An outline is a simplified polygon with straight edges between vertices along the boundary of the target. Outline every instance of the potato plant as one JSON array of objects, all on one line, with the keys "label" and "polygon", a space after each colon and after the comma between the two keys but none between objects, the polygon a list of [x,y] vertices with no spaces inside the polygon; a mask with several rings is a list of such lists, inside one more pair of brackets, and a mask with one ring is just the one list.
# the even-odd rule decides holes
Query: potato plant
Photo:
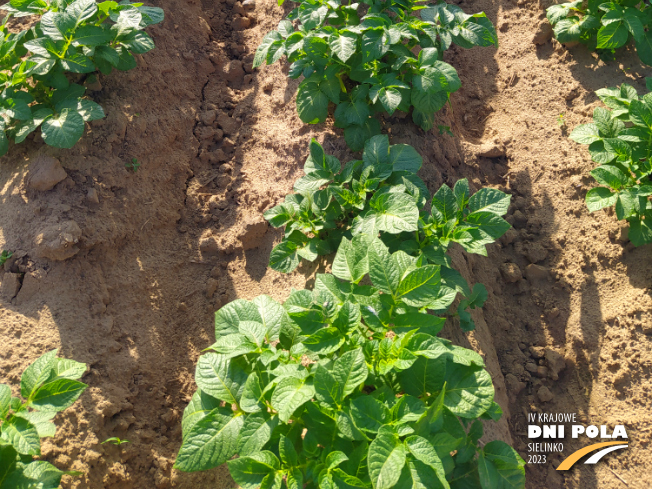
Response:
[{"label": "potato plant", "polygon": [[577,0],[572,2],[553,5],[547,8],[547,17],[553,28],[555,37],[560,43],[577,42],[585,43],[591,50],[596,50],[605,58],[613,58],[616,49],[623,47],[633,39],[637,53],[641,61],[648,65],[652,65],[652,33],[648,29],[652,21],[652,11],[649,3],[641,0],[615,0],[611,2],[605,2],[601,0]]},{"label": "potato plant", "polygon": [[53,437],[56,432],[56,427],[52,420],[57,413],[66,409],[76,402],[87,386],[78,380],[86,370],[86,364],[67,359],[56,358],[57,349],[45,354],[28,367],[21,376],[20,393],[23,399],[12,396],[11,387],[0,383],[0,489],[58,489],[63,474],[80,475],[73,471],[62,471],[48,462],[35,460],[41,453],[40,438]]},{"label": "potato plant", "polygon": [[[486,291],[480,283],[471,290],[461,275],[454,269],[446,251],[456,242],[468,252],[486,255],[485,247],[504,234],[511,227],[502,217],[508,210],[511,197],[495,189],[485,188],[471,195],[467,179],[459,180],[452,189],[445,184],[431,197],[426,185],[416,174],[423,164],[420,155],[409,145],[390,145],[387,136],[379,135],[367,140],[361,160],[351,161],[342,168],[339,160],[325,153],[320,144],[313,139],[310,145],[310,154],[304,166],[305,176],[298,179],[294,186],[295,193],[286,196],[285,201],[265,212],[264,217],[275,227],[285,226],[285,236],[270,254],[270,268],[286,273],[294,270],[302,259],[313,261],[319,256],[345,250],[339,257],[347,257],[365,253],[365,248],[376,235],[393,251],[401,251],[422,262],[441,266],[442,287],[434,309],[444,311],[453,303],[458,292],[465,296],[457,312],[463,329],[470,330],[475,327],[466,307],[481,307],[486,299]],[[361,276],[356,274],[344,277],[357,283]],[[332,267],[347,266],[336,258]]]},{"label": "potato plant", "polygon": [[[501,409],[493,400],[494,388],[481,356],[436,336],[446,320],[426,312],[438,299],[441,286],[440,267],[398,251],[393,253],[377,238],[362,249],[339,248],[333,274],[318,274],[313,290],[293,290],[283,305],[266,296],[231,302],[218,311],[215,318],[216,342],[199,358],[195,378],[198,388],[182,417],[183,441],[174,466],[181,471],[205,470],[227,462],[233,479],[244,489],[267,488],[309,489],[388,488],[477,488],[525,487],[524,463],[517,453],[502,441],[478,444],[483,434],[482,420],[500,419]],[[368,285],[359,285],[365,275]]]},{"label": "potato plant", "polygon": [[[95,0],[54,0],[50,2],[43,0],[13,0],[1,8],[7,12],[0,29],[0,156],[8,152],[10,138],[16,143],[22,143],[28,135],[39,127],[45,144],[62,148],[71,148],[82,137],[86,122],[105,117],[102,108],[93,101],[83,98],[86,88],[76,82],[81,76],[98,71],[108,75],[114,68],[125,71],[137,66],[134,54],[141,54],[155,48],[151,37],[142,30],[148,26],[161,22],[165,16],[160,8],[144,6],[140,3],[105,1],[98,4]],[[40,19],[28,29],[15,33],[10,27],[10,18],[37,15]]]},{"label": "potato plant", "polygon": [[484,13],[465,14],[460,7],[442,2],[426,6],[415,0],[366,0],[362,3],[347,3],[330,0],[304,0],[279,24],[278,29],[267,34],[256,52],[253,65],[271,64],[285,56],[290,64],[289,76],[293,78],[304,77],[297,92],[297,106],[300,119],[306,123],[320,123],[327,119],[330,103],[335,105],[335,125],[344,129],[345,140],[352,150],[361,150],[367,138],[380,133],[380,123],[372,115],[381,111],[391,115],[397,110],[407,112],[412,108],[412,120],[426,131],[433,127],[435,113],[445,105],[452,93],[460,88],[461,83],[454,68],[443,61],[443,53],[454,43],[464,48],[498,45],[495,28]]},{"label": "potato plant", "polygon": [[[601,185],[588,191],[586,197],[586,203],[590,213],[613,205],[618,220],[628,220],[630,226],[629,239],[634,245],[639,246],[652,242],[652,203],[649,198],[652,193],[652,164],[650,160],[652,153],[652,92],[639,97],[636,90],[625,83],[619,88],[600,89],[596,93],[607,107],[599,107],[594,110],[592,123],[580,125],[572,131],[570,138],[581,144],[587,144],[592,160],[601,165],[590,172],[594,179]],[[652,80],[648,78],[648,90],[652,89]]]}]

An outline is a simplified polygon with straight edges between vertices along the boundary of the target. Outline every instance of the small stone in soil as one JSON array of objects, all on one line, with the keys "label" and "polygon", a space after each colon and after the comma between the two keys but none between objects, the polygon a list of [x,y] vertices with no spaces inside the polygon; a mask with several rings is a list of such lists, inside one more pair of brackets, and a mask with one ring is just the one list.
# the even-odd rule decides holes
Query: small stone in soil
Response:
[{"label": "small stone in soil", "polygon": [[537,366],[536,375],[540,378],[546,378],[548,375],[548,368],[540,365],[541,366]]},{"label": "small stone in soil", "polygon": [[216,162],[224,162],[229,160],[229,158],[224,152],[222,149],[218,149],[212,153]]},{"label": "small stone in soil", "polygon": [[55,261],[62,261],[72,257],[78,253],[80,249],[76,246],[83,232],[75,221],[71,220],[45,227],[42,232],[37,235],[35,241],[38,256]]},{"label": "small stone in soil", "polygon": [[199,246],[202,253],[216,253],[220,250],[217,242],[213,236],[208,236],[200,239]]},{"label": "small stone in soil", "polygon": [[537,392],[537,396],[540,401],[545,403],[551,401],[554,397],[552,393],[546,386],[542,386]]},{"label": "small stone in soil", "polygon": [[201,114],[200,119],[203,124],[209,126],[215,121],[217,114],[218,113],[214,110],[207,110]]},{"label": "small stone in soil", "polygon": [[550,277],[550,273],[548,269],[542,266],[534,264],[529,264],[525,269],[525,273],[526,277],[530,282],[537,281],[542,281],[546,280]]},{"label": "small stone in soil", "polygon": [[39,191],[46,191],[50,190],[57,184],[67,178],[67,174],[57,159],[46,155],[40,155],[30,164],[28,182],[29,187]]},{"label": "small stone in soil", "polygon": [[241,83],[243,79],[245,74],[241,60],[232,60],[225,64],[223,68],[223,75],[227,82],[236,83]]},{"label": "small stone in soil", "polygon": [[86,199],[88,203],[95,204],[99,204],[99,195],[96,189],[94,188],[90,188],[87,192]]},{"label": "small stone in soil", "polygon": [[218,125],[222,128],[224,134],[228,135],[232,135],[236,133],[240,125],[236,120],[229,116],[225,113],[220,113],[218,117],[217,116],[217,121]]},{"label": "small stone in soil", "polygon": [[88,90],[93,91],[101,91],[102,89],[102,85],[98,77],[96,75],[95,78],[93,82],[92,83],[87,81],[85,84]]},{"label": "small stone in soil", "polygon": [[251,22],[250,18],[244,17],[237,17],[232,23],[232,28],[235,30],[242,30],[246,29],[250,26]]},{"label": "small stone in soil", "polygon": [[556,351],[550,349],[546,349],[545,356],[549,370],[550,370],[550,375],[553,380],[557,380],[560,372],[565,369],[566,365],[564,357]]},{"label": "small stone in soil", "polygon": [[243,6],[240,2],[236,2],[234,5],[232,10],[234,14],[236,14],[240,15],[244,17],[246,14],[245,15],[245,10]]},{"label": "small stone in soil", "polygon": [[510,394],[516,396],[526,387],[526,383],[520,381],[514,374],[508,373],[505,377],[506,386]]},{"label": "small stone in soil", "polygon": [[481,146],[477,152],[478,156],[490,158],[495,158],[503,156],[506,154],[505,149],[500,143],[486,143]]},{"label": "small stone in soil", "polygon": [[519,210],[516,210],[513,215],[514,221],[514,226],[518,228],[522,228],[526,226],[528,221],[527,217]]},{"label": "small stone in soil", "polygon": [[501,273],[506,282],[512,283],[516,282],[522,279],[522,274],[519,267],[513,263],[504,263],[500,268]]},{"label": "small stone in soil", "polygon": [[258,247],[261,243],[260,237],[262,239],[268,228],[268,224],[263,218],[251,218],[244,226],[244,231],[240,238],[244,251]]},{"label": "small stone in soil", "polygon": [[3,277],[0,286],[0,295],[4,300],[8,302],[12,300],[18,293],[20,289],[20,273],[14,273],[6,272]]},{"label": "small stone in soil", "polygon": [[519,235],[517,231],[512,228],[510,228],[500,239],[500,240],[504,245],[508,245],[512,243],[517,239]]},{"label": "small stone in soil", "polygon": [[539,45],[545,44],[547,42],[553,37],[553,31],[552,27],[548,21],[546,19],[540,23],[537,31],[534,35],[532,41],[534,44]]},{"label": "small stone in soil", "polygon": [[218,281],[214,278],[210,278],[207,282],[205,294],[208,299],[212,299],[217,289],[218,285]]},{"label": "small stone in soil", "polygon": [[537,263],[545,260],[548,254],[548,250],[539,243],[535,242],[536,243],[530,243],[527,247],[526,256],[531,263]]},{"label": "small stone in soil", "polygon": [[225,138],[222,145],[222,149],[227,152],[229,152],[235,148],[235,143],[230,139],[229,138]]},{"label": "small stone in soil", "polygon": [[200,130],[198,135],[200,140],[208,140],[213,139],[217,132],[216,128],[210,127],[212,126],[208,126],[206,127],[202,127]]},{"label": "small stone in soil", "polygon": [[545,353],[545,349],[543,347],[539,347],[531,346],[529,350],[532,357],[536,359],[540,359],[544,357]]}]

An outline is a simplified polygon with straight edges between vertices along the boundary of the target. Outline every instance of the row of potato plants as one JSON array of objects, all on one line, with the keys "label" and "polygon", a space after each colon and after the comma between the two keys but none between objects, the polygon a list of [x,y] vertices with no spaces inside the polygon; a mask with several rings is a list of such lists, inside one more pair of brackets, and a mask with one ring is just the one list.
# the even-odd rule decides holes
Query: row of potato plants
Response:
[{"label": "row of potato plants", "polygon": [[[273,227],[286,226],[283,240],[271,251],[269,267],[289,274],[301,261],[335,253],[331,273],[317,274],[312,290],[293,290],[283,304],[263,295],[250,301],[238,298],[215,313],[215,341],[199,359],[195,376],[197,390],[182,417],[183,440],[174,468],[190,472],[209,469],[227,462],[232,478],[244,489],[523,488],[525,483],[524,460],[502,440],[482,444],[483,420],[498,420],[503,412],[494,401],[494,387],[480,355],[437,336],[449,316],[455,316],[465,331],[475,328],[468,309],[482,306],[488,294],[480,283],[471,288],[451,262],[446,250],[456,241],[467,251],[486,255],[485,246],[504,234],[510,226],[503,218],[511,198],[495,189],[483,189],[472,195],[467,180],[459,180],[453,189],[444,185],[432,196],[417,174],[423,158],[409,145],[390,145],[373,113],[412,109],[412,119],[426,131],[433,127],[434,115],[461,85],[455,69],[442,61],[442,54],[453,42],[463,47],[497,44],[496,31],[483,13],[468,16],[459,7],[441,2],[427,7],[413,0],[365,0],[364,4],[319,0],[304,0],[265,38],[255,54],[254,67],[288,57],[291,78],[303,77],[297,96],[298,115],[306,124],[326,121],[331,101],[335,106],[334,118],[351,150],[363,150],[362,159],[342,164],[313,139],[302,177],[294,184],[294,193],[264,215]],[[447,314],[459,292],[464,296],[454,314]]]},{"label": "row of potato plants", "polygon": [[[574,129],[570,136],[575,142],[587,145],[592,160],[600,165],[591,171],[591,176],[601,185],[589,190],[585,199],[590,212],[613,207],[618,220],[626,220],[629,224],[628,238],[636,247],[652,243],[652,180],[652,166],[650,159],[652,148],[652,93],[647,93],[640,98],[635,88],[623,83],[620,87],[599,89],[596,93],[606,107],[599,107],[594,110],[592,123],[582,124]],[[562,43],[580,42],[597,51],[601,58],[606,60],[613,59],[617,50],[632,42],[642,63],[652,66],[652,10],[649,3],[639,0],[616,0],[609,2],[598,0],[576,0],[571,2],[553,5],[547,8],[547,19],[552,26],[555,38]],[[652,90],[652,79],[646,78],[647,91]]]},{"label": "row of potato plants", "polygon": [[75,361],[56,357],[57,350],[52,350],[39,358],[23,372],[20,383],[20,397],[14,397],[10,386],[0,383],[0,489],[58,489],[63,475],[81,475],[74,471],[63,471],[46,461],[34,459],[41,454],[41,438],[55,437],[56,427],[52,420],[57,414],[74,404],[88,386],[78,380],[86,372],[86,365]]},{"label": "row of potato plants", "polygon": [[[444,184],[431,198],[427,185],[416,175],[422,164],[422,158],[411,146],[404,144],[390,145],[387,135],[373,136],[366,142],[361,160],[352,160],[342,167],[338,159],[325,153],[321,145],[313,139],[310,145],[310,154],[304,166],[305,175],[296,181],[293,194],[286,196],[284,202],[266,211],[263,216],[275,227],[285,226],[284,239],[271,251],[269,267],[285,273],[295,270],[301,260],[314,261],[321,255],[327,255],[344,248],[348,254],[337,256],[343,259],[353,253],[351,243],[367,243],[370,237],[380,235],[380,239],[392,252],[401,251],[425,264],[440,266],[443,283],[439,291],[436,310],[446,310],[454,301],[458,292],[465,296],[458,309],[460,324],[465,331],[473,330],[474,325],[466,307],[481,307],[488,294],[483,285],[477,283],[472,290],[460,273],[452,268],[450,257],[445,253],[456,242],[466,251],[486,256],[485,245],[492,243],[511,227],[502,217],[508,210],[511,197],[495,189],[485,188],[471,196],[467,180],[459,180],[453,189]],[[347,265],[336,258],[333,264],[334,270]],[[349,279],[357,283],[361,277],[352,275]]]},{"label": "row of potato plants", "polygon": [[[524,487],[524,462],[512,448],[499,440],[482,445],[483,420],[498,420],[502,414],[481,356],[437,336],[458,293],[464,296],[454,314],[464,331],[474,328],[468,308],[482,307],[487,295],[481,283],[471,289],[445,253],[454,241],[469,252],[486,254],[485,247],[510,227],[501,217],[507,211],[509,197],[494,189],[483,189],[471,196],[467,180],[460,180],[453,189],[443,185],[433,197],[416,174],[423,161],[409,145],[389,145],[372,114],[413,108],[412,119],[426,131],[433,126],[434,114],[461,85],[454,68],[442,61],[443,52],[454,43],[463,47],[497,45],[496,31],[483,13],[468,16],[458,7],[442,3],[426,7],[409,0],[342,5],[333,1],[306,0],[266,38],[256,54],[255,66],[289,56],[292,77],[304,76],[297,99],[300,117],[311,124],[325,120],[330,102],[337,104],[335,119],[351,149],[365,149],[361,160],[342,165],[313,140],[303,176],[286,202],[265,214],[274,226],[286,225],[286,236],[270,257],[271,268],[290,273],[300,260],[336,252],[332,274],[318,274],[313,290],[293,291],[283,305],[266,296],[229,303],[215,314],[216,341],[200,359],[196,371],[197,392],[183,414],[183,442],[174,467],[186,471],[204,470],[228,462],[233,478],[244,488],[349,488]],[[8,135],[18,143],[40,126],[46,144],[71,148],[83,133],[84,121],[103,117],[103,112],[67,74],[134,68],[136,55],[154,47],[142,29],[163,19],[162,10],[125,2],[84,0],[47,2],[12,0],[7,6],[0,52],[3,71],[1,153],[8,151]],[[28,367],[21,380],[21,394],[27,401],[12,397],[9,386],[0,386],[0,487],[58,487],[64,473],[45,461],[34,460],[40,453],[40,437],[54,436],[53,415],[74,403],[87,386],[78,380],[87,367],[71,360],[57,359],[53,350]],[[38,14],[41,20],[25,31],[14,33],[7,27],[9,18]]]},{"label": "row of potato plants", "polygon": [[[366,143],[363,159],[342,166],[313,139],[298,192],[265,215],[275,225],[287,224],[285,243],[303,243],[283,260],[294,266],[299,256],[312,260],[306,240],[339,240],[330,274],[317,274],[313,290],[293,290],[283,305],[265,295],[251,300],[236,299],[215,313],[215,341],[199,359],[195,376],[198,389],[182,416],[183,441],[174,467],[183,471],[205,470],[227,462],[233,479],[244,489],[284,488],[476,488],[525,487],[524,460],[504,442],[478,443],[483,434],[482,420],[498,420],[503,412],[495,402],[491,378],[480,355],[437,336],[446,321],[446,312],[460,292],[466,296],[458,309],[463,328],[472,325],[466,307],[480,307],[486,298],[486,289],[478,285],[471,291],[445,252],[453,241],[470,251],[484,253],[484,248],[510,227],[501,217],[509,206],[510,197],[495,189],[483,189],[472,195],[467,180],[459,180],[452,190],[444,184],[435,195],[428,213],[423,209],[429,198],[426,186],[415,175],[422,162],[411,146],[388,144],[387,136],[376,136]],[[326,220],[339,221],[327,236],[318,234]],[[321,181],[314,173],[327,172],[337,189]],[[350,200],[336,199],[349,191]]]},{"label": "row of potato plants", "polygon": [[[652,203],[650,199],[652,192],[652,164],[650,158],[652,154],[652,93],[647,93],[640,98],[632,86],[624,84],[617,88],[600,89],[596,93],[606,107],[598,107],[594,110],[592,123],[582,124],[574,129],[570,136],[577,143],[586,144],[593,161],[601,165],[591,171],[591,176],[601,185],[589,190],[586,195],[586,203],[590,212],[613,207],[618,220],[626,220],[629,224],[628,239],[636,246],[652,243]],[[652,90],[652,79],[647,78],[647,89]]]},{"label": "row of potato plants", "polygon": [[380,122],[373,115],[379,113],[391,115],[396,111],[411,112],[413,121],[426,131],[434,125],[434,114],[448,102],[451,94],[460,88],[461,84],[455,68],[443,61],[444,52],[454,44],[464,48],[479,46],[498,46],[498,40],[494,26],[484,13],[466,14],[459,6],[440,2],[428,6],[417,0],[365,0],[361,3],[332,0],[303,0],[279,23],[278,29],[267,34],[255,53],[254,68],[266,63],[272,64],[285,56],[290,64],[289,78],[303,78],[299,86],[296,99],[299,116],[303,122],[312,124],[324,122],[328,116],[330,103],[335,106],[334,117],[335,126],[343,129],[346,142],[353,151],[362,150],[365,141],[381,132]]},{"label": "row of potato plants", "polygon": [[633,41],[640,60],[647,65],[652,65],[652,31],[648,30],[652,22],[652,10],[648,1],[638,0],[615,0],[608,2],[601,0],[575,0],[567,3],[555,4],[546,9],[547,18],[552,26],[555,38],[562,43],[580,42],[586,45],[590,50],[596,50],[601,57],[606,60],[614,59],[615,51]]},{"label": "row of potato plants", "polygon": [[[86,87],[73,81],[97,72],[109,74],[113,68],[124,71],[135,68],[137,64],[134,54],[143,54],[154,48],[154,41],[142,30],[165,19],[162,9],[124,0],[119,3],[109,0],[98,3],[94,0],[12,0],[1,7],[7,13],[0,26],[0,157],[8,152],[10,138],[17,144],[24,141],[28,135],[40,127],[43,140],[48,145],[61,148],[72,148],[83,135],[86,122],[103,118],[105,114],[100,105],[84,97]],[[30,16],[39,19],[27,28],[17,32],[10,19]]]}]

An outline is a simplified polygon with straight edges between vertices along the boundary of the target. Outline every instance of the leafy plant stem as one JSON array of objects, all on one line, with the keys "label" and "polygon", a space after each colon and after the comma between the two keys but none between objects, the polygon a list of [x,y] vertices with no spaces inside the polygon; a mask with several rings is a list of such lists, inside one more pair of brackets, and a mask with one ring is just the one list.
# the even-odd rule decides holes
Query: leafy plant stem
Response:
[{"label": "leafy plant stem", "polygon": [[347,91],[343,81],[340,74],[339,73],[335,75],[339,81],[340,87],[343,93],[347,93]]}]

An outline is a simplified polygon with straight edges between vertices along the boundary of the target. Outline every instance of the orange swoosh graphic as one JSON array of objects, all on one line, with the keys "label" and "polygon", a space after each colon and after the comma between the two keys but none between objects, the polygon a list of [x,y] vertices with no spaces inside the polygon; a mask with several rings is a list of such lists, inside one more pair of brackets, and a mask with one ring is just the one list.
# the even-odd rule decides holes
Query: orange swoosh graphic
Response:
[{"label": "orange swoosh graphic", "polygon": [[614,442],[606,442],[594,444],[588,446],[576,451],[567,457],[559,466],[556,470],[568,470],[581,458],[587,454],[598,449],[614,445],[621,445],[626,443],[626,441],[618,441]]}]

